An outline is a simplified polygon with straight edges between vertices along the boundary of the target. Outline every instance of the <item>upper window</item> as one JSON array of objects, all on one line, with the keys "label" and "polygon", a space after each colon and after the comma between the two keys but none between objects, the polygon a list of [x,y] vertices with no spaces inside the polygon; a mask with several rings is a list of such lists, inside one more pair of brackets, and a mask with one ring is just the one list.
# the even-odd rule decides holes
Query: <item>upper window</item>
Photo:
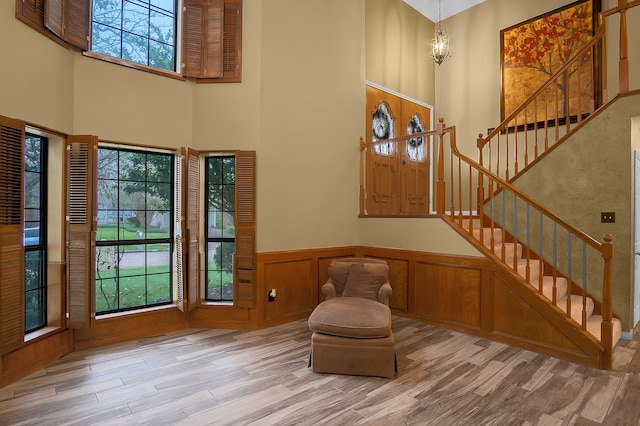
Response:
[{"label": "upper window", "polygon": [[176,0],[93,0],[91,50],[107,55],[166,70],[175,71],[176,65],[176,29],[177,25]]},{"label": "upper window", "polygon": [[241,82],[242,0],[16,0],[16,18],[66,47],[74,46],[84,51],[86,55],[138,69],[175,78],[181,76],[196,79],[200,82]]},{"label": "upper window", "polygon": [[98,148],[98,226],[96,236],[96,313],[101,314],[154,306],[172,303],[173,264],[172,259],[174,249],[173,222],[174,155],[170,154],[107,148]]}]

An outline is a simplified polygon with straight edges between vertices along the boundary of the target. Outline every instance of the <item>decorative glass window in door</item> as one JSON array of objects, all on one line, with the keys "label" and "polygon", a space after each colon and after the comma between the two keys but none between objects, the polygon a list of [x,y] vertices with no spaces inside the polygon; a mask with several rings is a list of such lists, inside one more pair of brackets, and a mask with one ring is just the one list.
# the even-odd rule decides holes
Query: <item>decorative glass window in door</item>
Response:
[{"label": "decorative glass window in door", "polygon": [[[408,139],[406,144],[407,156],[414,161],[422,161],[425,155],[424,148],[424,138],[421,136]],[[407,135],[410,135],[423,132],[425,131],[421,118],[418,114],[414,114],[407,125]]]},{"label": "decorative glass window in door", "polygon": [[[393,138],[395,134],[394,131],[394,121],[389,108],[386,102],[381,102],[376,109],[372,116],[372,141],[375,142],[382,140]],[[383,143],[374,145],[374,149],[378,154],[387,155],[393,155],[395,148],[395,143]]]}]

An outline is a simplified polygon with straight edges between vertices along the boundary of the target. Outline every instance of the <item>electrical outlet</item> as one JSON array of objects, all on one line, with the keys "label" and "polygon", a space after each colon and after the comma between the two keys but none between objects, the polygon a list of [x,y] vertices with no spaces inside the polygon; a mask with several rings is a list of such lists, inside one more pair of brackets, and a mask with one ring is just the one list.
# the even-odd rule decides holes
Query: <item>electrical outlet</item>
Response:
[{"label": "electrical outlet", "polygon": [[601,212],[601,222],[604,223],[615,223],[615,212]]}]

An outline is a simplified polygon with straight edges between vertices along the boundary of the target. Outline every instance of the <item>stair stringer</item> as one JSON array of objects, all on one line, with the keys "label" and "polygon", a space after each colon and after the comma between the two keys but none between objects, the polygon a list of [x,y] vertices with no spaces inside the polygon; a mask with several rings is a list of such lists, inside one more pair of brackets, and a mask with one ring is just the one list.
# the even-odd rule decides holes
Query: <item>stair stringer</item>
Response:
[{"label": "stair stringer", "polygon": [[598,368],[606,368],[602,363],[604,348],[598,340],[565,314],[562,310],[536,291],[518,275],[507,269],[501,261],[493,259],[495,267],[493,281],[493,315],[490,333],[498,339],[503,338],[517,341],[520,347],[574,362]]},{"label": "stair stringer", "polygon": [[567,316],[559,307],[555,306],[522,277],[516,273],[488,248],[472,236],[455,221],[443,214],[442,219],[493,262],[493,284],[489,298],[492,314],[483,328],[493,340],[596,368],[607,368],[603,361],[604,355],[604,347],[595,337],[585,330],[575,321]]}]

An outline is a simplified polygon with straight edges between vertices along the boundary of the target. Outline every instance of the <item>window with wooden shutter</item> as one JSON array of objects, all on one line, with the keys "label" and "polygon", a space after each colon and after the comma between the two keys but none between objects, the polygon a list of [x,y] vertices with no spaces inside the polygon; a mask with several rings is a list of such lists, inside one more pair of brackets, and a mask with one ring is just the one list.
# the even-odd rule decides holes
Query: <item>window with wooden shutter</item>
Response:
[{"label": "window with wooden shutter", "polygon": [[236,242],[235,271],[236,278],[234,300],[236,306],[244,308],[255,308],[256,304],[255,253],[255,235],[256,231],[255,208],[255,198],[256,156],[254,151],[237,151],[236,156]]},{"label": "window with wooden shutter", "polygon": [[67,304],[68,326],[72,328],[81,328],[90,327],[95,316],[95,254],[94,233],[95,221],[96,161],[97,137],[93,136],[69,136],[67,150]]},{"label": "window with wooden shutter", "polygon": [[25,132],[25,123],[19,120],[15,120],[0,116],[0,343],[0,353],[5,354],[18,348],[23,344],[24,324],[24,254],[22,231],[23,211],[22,205],[23,181],[23,151]]}]

